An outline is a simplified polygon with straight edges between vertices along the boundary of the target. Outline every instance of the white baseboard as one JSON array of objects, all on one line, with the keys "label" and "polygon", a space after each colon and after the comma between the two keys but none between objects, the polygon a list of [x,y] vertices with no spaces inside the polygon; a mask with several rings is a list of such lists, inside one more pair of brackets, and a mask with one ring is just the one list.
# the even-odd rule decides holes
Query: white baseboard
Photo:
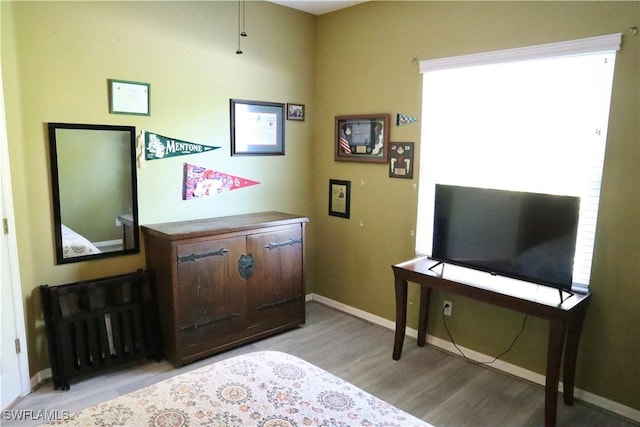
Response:
[{"label": "white baseboard", "polygon": [[[589,404],[636,422],[640,422],[640,411],[575,387],[574,394],[575,398]],[[317,294],[307,294],[306,301],[312,300],[392,330],[395,330],[395,322]],[[497,359],[491,367],[506,373],[543,386],[545,385],[545,376],[540,374]],[[427,335],[427,342],[432,345],[459,356],[459,353],[452,343],[431,335]],[[475,361],[484,361],[494,359],[492,357],[458,345],[468,358]],[[417,330],[407,327],[406,335],[417,339]],[[560,381],[559,391],[563,392],[563,385]]]},{"label": "white baseboard", "polygon": [[47,379],[52,378],[52,372],[51,368],[47,368],[45,369],[40,371],[30,379],[31,390],[33,391],[34,390]]}]

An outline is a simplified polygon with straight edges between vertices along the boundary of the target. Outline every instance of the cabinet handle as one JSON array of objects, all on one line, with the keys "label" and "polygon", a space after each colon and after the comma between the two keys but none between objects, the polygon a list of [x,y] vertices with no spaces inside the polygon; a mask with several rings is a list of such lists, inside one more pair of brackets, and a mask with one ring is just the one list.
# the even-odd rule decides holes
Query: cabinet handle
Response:
[{"label": "cabinet handle", "polygon": [[285,242],[277,243],[270,243],[263,248],[270,250],[285,246],[291,246],[298,243],[302,243],[302,238],[298,238],[300,239],[291,239]]},{"label": "cabinet handle", "polygon": [[225,253],[229,252],[227,249],[223,248],[218,250],[211,252],[197,254],[193,254],[184,256],[177,256],[177,262],[180,263],[185,262],[194,261],[198,259],[207,257],[212,256],[224,256]]},{"label": "cabinet handle", "polygon": [[240,276],[245,280],[250,278],[253,273],[254,269],[255,261],[251,254],[244,254],[239,257],[238,262],[238,271]]},{"label": "cabinet handle", "polygon": [[218,318],[209,320],[205,322],[197,323],[190,325],[181,327],[181,331],[184,332],[189,332],[194,331],[201,327],[206,326],[210,324],[232,319],[232,318],[240,316],[239,315],[239,313],[232,313],[232,314]]},{"label": "cabinet handle", "polygon": [[283,300],[268,304],[264,304],[257,307],[257,310],[260,310],[272,308],[285,304],[293,302],[297,300],[302,299],[302,295],[298,295],[293,297]]}]

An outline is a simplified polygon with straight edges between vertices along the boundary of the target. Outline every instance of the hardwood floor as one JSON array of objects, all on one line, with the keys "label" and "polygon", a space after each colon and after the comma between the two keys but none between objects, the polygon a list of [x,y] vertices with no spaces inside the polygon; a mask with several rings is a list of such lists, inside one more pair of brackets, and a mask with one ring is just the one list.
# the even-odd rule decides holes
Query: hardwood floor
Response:
[{"label": "hardwood floor", "polygon": [[[73,412],[210,363],[239,354],[262,350],[277,350],[295,355],[318,366],[384,400],[436,426],[544,426],[544,391],[541,387],[488,368],[471,364],[458,357],[431,346],[418,348],[412,338],[406,338],[402,357],[398,362],[391,359],[394,336],[393,331],[343,313],[315,302],[308,302],[307,307],[307,323],[297,329],[244,346],[177,369],[165,361],[160,362],[148,361],[96,377],[72,382],[70,391],[54,391],[51,382],[47,382],[17,404],[12,410],[52,410]],[[599,426],[624,427],[637,425],[619,417],[579,402],[568,408],[559,398],[557,426]],[[2,426],[23,426],[39,424],[3,420]]]}]

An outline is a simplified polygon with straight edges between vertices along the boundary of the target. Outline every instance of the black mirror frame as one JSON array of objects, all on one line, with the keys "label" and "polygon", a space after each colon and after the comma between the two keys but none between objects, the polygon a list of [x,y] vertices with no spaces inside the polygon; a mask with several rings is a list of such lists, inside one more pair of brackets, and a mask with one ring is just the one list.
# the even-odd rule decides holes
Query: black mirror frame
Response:
[{"label": "black mirror frame", "polygon": [[[138,209],[136,156],[136,130],[134,126],[59,123],[49,122],[48,127],[52,198],[55,244],[56,264],[64,264],[125,255],[139,253],[140,247]],[[130,150],[131,194],[132,200],[133,248],[65,258],[63,253],[62,234],[62,222],[60,198],[59,173],[58,169],[56,129],[101,130],[130,132]]]}]

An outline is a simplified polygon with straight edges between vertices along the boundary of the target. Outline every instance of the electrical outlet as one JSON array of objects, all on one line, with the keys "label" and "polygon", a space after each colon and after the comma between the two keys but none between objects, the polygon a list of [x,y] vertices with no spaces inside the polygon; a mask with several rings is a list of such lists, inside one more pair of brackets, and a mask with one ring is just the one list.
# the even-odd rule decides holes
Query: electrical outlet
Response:
[{"label": "electrical outlet", "polygon": [[447,316],[451,316],[452,314],[452,302],[445,300],[443,303],[443,314]]}]

